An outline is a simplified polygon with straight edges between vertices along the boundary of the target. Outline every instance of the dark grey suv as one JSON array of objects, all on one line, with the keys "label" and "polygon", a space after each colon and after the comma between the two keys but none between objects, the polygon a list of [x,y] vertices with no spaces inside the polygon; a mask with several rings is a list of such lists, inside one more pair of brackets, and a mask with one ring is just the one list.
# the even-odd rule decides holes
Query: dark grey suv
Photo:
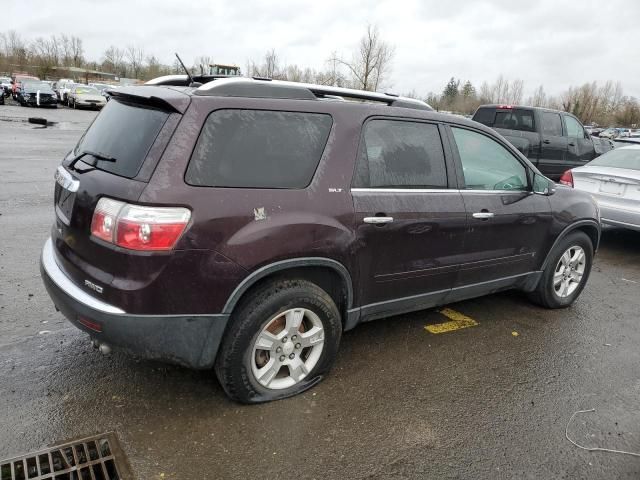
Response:
[{"label": "dark grey suv", "polygon": [[56,220],[42,255],[41,274],[56,307],[105,351],[115,347],[197,368],[213,368],[229,397],[244,402],[268,401],[296,394],[316,384],[327,374],[336,356],[342,333],[366,321],[510,289],[521,289],[546,308],[571,306],[585,286],[600,236],[598,210],[591,196],[548,181],[526,158],[492,129],[462,118],[435,113],[423,102],[393,96],[321,86],[243,78],[221,79],[186,87],[186,76],[160,78],[151,85],[113,90],[112,98],[56,172],[55,203]]}]

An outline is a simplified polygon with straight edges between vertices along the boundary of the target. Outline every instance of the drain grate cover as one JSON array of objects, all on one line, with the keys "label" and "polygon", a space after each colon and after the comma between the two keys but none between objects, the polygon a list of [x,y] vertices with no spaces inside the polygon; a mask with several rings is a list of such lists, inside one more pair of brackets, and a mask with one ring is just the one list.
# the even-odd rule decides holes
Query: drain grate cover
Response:
[{"label": "drain grate cover", "polygon": [[124,453],[119,444],[114,432],[104,434],[59,445],[43,450],[11,459],[0,461],[0,480],[129,480],[133,478]]}]

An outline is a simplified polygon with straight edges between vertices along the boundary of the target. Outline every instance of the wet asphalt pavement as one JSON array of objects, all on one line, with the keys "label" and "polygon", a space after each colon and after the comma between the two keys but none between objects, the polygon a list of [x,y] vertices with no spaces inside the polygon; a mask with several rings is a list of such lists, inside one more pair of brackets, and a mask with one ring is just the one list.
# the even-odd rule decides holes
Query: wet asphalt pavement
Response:
[{"label": "wet asphalt pavement", "polygon": [[[117,353],[106,358],[92,349],[86,335],[73,328],[54,309],[39,278],[38,257],[53,220],[53,172],[64,154],[72,147],[96,113],[63,109],[47,111],[0,105],[0,459],[26,453],[59,441],[115,430],[138,479],[267,478],[322,478],[389,479],[394,478],[529,479],[581,478],[608,479],[640,479],[640,457],[580,450],[564,439],[567,422],[576,410],[595,408],[597,412],[578,415],[570,426],[570,436],[584,445],[640,452],[640,233],[612,230],[605,233],[589,284],[574,308],[550,312],[531,305],[519,293],[503,293],[450,306],[477,321],[479,326],[437,335],[425,331],[425,325],[447,321],[440,313],[431,310],[366,324],[345,335],[334,370],[323,383],[299,397],[260,406],[243,406],[232,403],[224,395],[213,374],[141,360]],[[14,120],[36,114],[61,123],[43,130]]]}]

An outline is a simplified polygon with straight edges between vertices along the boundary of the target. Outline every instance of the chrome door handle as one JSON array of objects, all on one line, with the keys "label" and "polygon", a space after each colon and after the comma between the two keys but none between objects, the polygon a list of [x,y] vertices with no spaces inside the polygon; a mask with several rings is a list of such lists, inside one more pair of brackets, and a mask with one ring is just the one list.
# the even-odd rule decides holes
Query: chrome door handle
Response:
[{"label": "chrome door handle", "polygon": [[477,212],[472,214],[473,218],[480,219],[489,219],[494,217],[494,213],[488,212]]},{"label": "chrome door handle", "polygon": [[374,216],[376,217],[364,217],[364,220],[363,218],[364,223],[373,224],[385,224],[393,222],[393,217],[380,217]]}]

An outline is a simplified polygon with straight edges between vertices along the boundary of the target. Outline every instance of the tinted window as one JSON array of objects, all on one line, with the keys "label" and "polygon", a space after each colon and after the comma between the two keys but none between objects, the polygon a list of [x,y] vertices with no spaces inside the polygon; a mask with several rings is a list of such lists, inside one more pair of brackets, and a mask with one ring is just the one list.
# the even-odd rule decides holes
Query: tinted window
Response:
[{"label": "tinted window", "polygon": [[577,120],[572,117],[568,116],[564,116],[567,135],[569,137],[580,138],[584,138],[584,130],[581,124]]},{"label": "tinted window", "polygon": [[560,114],[547,112],[542,112],[542,126],[543,134],[555,136],[562,136],[562,127]]},{"label": "tinted window", "polygon": [[168,113],[160,110],[123,103],[117,100],[111,100],[103,109],[75,147],[73,154],[77,155],[84,151],[90,151],[101,154],[107,157],[116,158],[115,162],[100,161],[92,157],[84,157],[87,162],[96,162],[96,168],[129,178],[133,178],[138,172],[149,150],[168,117]]},{"label": "tinted window", "polygon": [[526,168],[517,160],[513,154],[500,144],[489,137],[473,131],[452,127],[453,132],[463,169],[466,189],[483,190],[525,190],[528,184],[526,172]]},{"label": "tinted window", "polygon": [[495,117],[493,128],[500,128],[524,131],[535,131],[533,113],[531,110],[513,109],[514,110],[502,111],[497,111]]},{"label": "tinted window", "polygon": [[474,115],[473,120],[488,126],[493,126],[495,113],[496,111],[495,107],[484,107],[478,109]]},{"label": "tinted window", "polygon": [[260,188],[303,188],[309,185],[323,152],[332,124],[331,116],[325,114],[248,110],[219,110],[209,115],[201,132],[186,174],[186,183],[202,186]]},{"label": "tinted window", "polygon": [[362,144],[360,150],[354,187],[385,188],[446,188],[447,184],[446,169],[442,145],[437,126],[423,123],[389,120],[373,120],[366,124]]}]

